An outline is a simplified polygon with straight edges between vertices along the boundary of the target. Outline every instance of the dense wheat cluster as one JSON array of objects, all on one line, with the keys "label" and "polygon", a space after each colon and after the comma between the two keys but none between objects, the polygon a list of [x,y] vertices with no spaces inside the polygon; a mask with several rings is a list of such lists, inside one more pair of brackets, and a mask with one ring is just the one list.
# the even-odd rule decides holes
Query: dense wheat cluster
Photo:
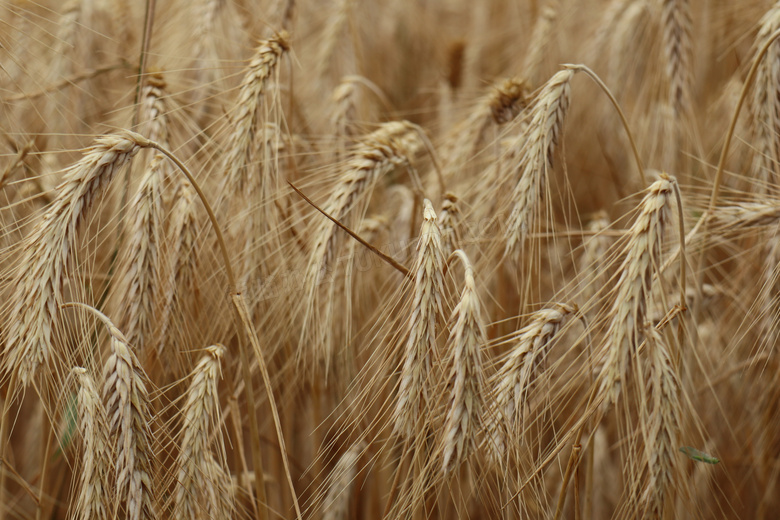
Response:
[{"label": "dense wheat cluster", "polygon": [[56,1],[0,0],[0,519],[467,519],[780,518],[780,37],[780,4],[765,0],[495,0],[473,1],[286,0]]}]

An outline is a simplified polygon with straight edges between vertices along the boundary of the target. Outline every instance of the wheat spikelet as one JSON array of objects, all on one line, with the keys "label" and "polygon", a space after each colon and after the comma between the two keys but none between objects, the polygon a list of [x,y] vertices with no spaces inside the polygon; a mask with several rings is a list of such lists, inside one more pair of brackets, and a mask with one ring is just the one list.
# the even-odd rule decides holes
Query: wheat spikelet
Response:
[{"label": "wheat spikelet", "polygon": [[684,484],[678,466],[678,449],[680,445],[680,428],[683,422],[681,399],[681,387],[678,375],[673,365],[672,358],[664,338],[654,327],[647,327],[645,331],[650,369],[648,382],[649,404],[646,446],[648,470],[648,479],[645,498],[645,518],[663,519],[666,505],[673,502],[674,493],[681,491]]},{"label": "wheat spikelet", "polygon": [[121,331],[113,325],[110,319],[98,311],[91,309],[104,322],[108,329],[110,337],[110,355],[104,366],[104,382],[103,395],[109,420],[110,436],[113,440],[114,464],[116,473],[117,507],[124,502],[128,520],[152,519],[156,517],[153,504],[154,496],[150,472],[153,455],[149,441],[151,436],[148,423],[150,416],[148,410],[149,400],[146,387],[146,376],[130,346]]},{"label": "wheat spikelet", "polygon": [[39,366],[49,362],[52,350],[52,335],[57,315],[57,306],[61,301],[61,290],[76,244],[78,228],[95,199],[101,195],[117,171],[143,146],[133,136],[107,136],[101,138],[85,153],[84,158],[69,169],[57,190],[57,196],[25,241],[23,254],[15,278],[12,319],[7,330],[4,366],[6,372],[16,371],[24,386],[30,382]]},{"label": "wheat spikelet", "polygon": [[76,504],[77,517],[83,520],[95,519],[100,520],[108,519],[110,505],[112,501],[112,492],[108,480],[110,469],[110,455],[107,434],[109,426],[105,410],[92,378],[84,368],[77,367],[72,370],[78,378],[80,384],[78,395],[79,427],[83,442],[84,457],[80,475],[81,484]]},{"label": "wheat spikelet", "polygon": [[358,469],[358,462],[366,447],[364,443],[360,442],[349,448],[339,459],[331,474],[329,487],[323,501],[322,510],[322,520],[345,520],[349,518],[349,506],[352,499],[354,484]]},{"label": "wheat spikelet", "polygon": [[661,264],[661,250],[665,229],[670,219],[670,204],[673,194],[675,180],[666,175],[649,187],[640,207],[640,213],[631,228],[629,241],[626,247],[626,256],[620,267],[620,277],[617,283],[615,299],[610,315],[612,318],[609,325],[606,342],[607,358],[599,376],[601,382],[600,392],[613,404],[620,393],[621,384],[627,373],[630,360],[641,342],[641,325],[645,322],[651,295],[653,273]]},{"label": "wheat spikelet", "polygon": [[[764,191],[768,191],[768,185],[777,182],[777,175],[780,159],[780,42],[775,41],[770,46],[757,71],[751,103],[752,114],[756,120],[753,125],[755,153],[754,164],[755,173]],[[771,34],[780,28],[780,2],[777,2],[761,19],[759,31],[754,45],[756,49],[763,47]]]},{"label": "wheat spikelet", "polygon": [[455,252],[461,259],[465,268],[464,283],[459,302],[453,310],[449,322],[450,332],[446,347],[447,355],[451,357],[451,367],[447,385],[450,397],[443,433],[443,472],[446,474],[458,468],[476,448],[476,436],[481,430],[482,409],[484,405],[482,357],[481,350],[486,340],[486,335],[472,267],[468,259],[461,249]]},{"label": "wheat spikelet", "polygon": [[689,0],[662,0],[662,21],[667,74],[669,82],[669,94],[670,104],[678,115],[690,111],[691,93],[691,67],[692,55],[691,18]]},{"label": "wheat spikelet", "polygon": [[179,455],[177,459],[178,475],[176,483],[175,508],[175,518],[182,519],[211,518],[229,518],[230,510],[221,510],[220,491],[216,487],[223,478],[224,469],[221,473],[214,474],[210,471],[216,461],[211,453],[210,447],[212,436],[218,429],[219,400],[217,393],[217,385],[220,374],[220,361],[225,349],[220,345],[206,348],[206,354],[192,372],[190,385],[187,394],[187,400],[181,411],[184,423]]},{"label": "wheat spikelet", "polygon": [[576,310],[568,304],[558,304],[554,307],[542,309],[531,316],[529,324],[513,335],[514,346],[497,372],[491,378],[490,384],[493,400],[487,420],[487,428],[491,450],[497,463],[505,462],[505,452],[514,430],[513,425],[518,424],[524,407],[528,401],[527,395],[542,361],[546,355],[550,345],[568,317]]},{"label": "wheat spikelet", "polygon": [[428,380],[437,337],[437,321],[443,316],[442,303],[444,260],[441,242],[441,233],[432,204],[426,199],[424,203],[423,218],[414,266],[411,271],[414,280],[412,310],[409,319],[408,332],[394,415],[395,432],[404,437],[412,437],[416,432],[416,428],[427,412],[431,396]]},{"label": "wheat spikelet", "polygon": [[545,183],[547,169],[551,167],[554,151],[562,131],[563,122],[569,105],[570,89],[570,81],[574,74],[573,70],[564,70],[555,74],[545,85],[537,97],[530,115],[530,121],[525,131],[517,142],[522,151],[516,170],[520,176],[512,197],[514,204],[505,233],[506,246],[505,251],[507,255],[518,252],[523,246],[532,225],[533,215]]}]

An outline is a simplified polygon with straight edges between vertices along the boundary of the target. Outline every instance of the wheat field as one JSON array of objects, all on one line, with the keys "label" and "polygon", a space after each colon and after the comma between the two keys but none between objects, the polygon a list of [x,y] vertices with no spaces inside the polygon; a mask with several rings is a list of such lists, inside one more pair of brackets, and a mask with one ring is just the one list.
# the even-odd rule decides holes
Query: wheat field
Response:
[{"label": "wheat field", "polygon": [[780,517],[780,107],[780,4],[762,0],[397,0],[145,0],[0,0],[0,519],[546,519],[770,519]]}]

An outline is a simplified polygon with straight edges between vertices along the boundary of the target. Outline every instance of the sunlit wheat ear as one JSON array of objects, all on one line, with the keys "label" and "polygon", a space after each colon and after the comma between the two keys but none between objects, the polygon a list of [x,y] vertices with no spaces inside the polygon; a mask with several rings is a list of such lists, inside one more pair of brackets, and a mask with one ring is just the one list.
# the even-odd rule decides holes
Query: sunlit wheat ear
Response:
[{"label": "sunlit wheat ear", "polygon": [[456,250],[461,248],[462,241],[461,224],[461,220],[462,216],[459,209],[458,197],[451,193],[447,193],[442,204],[442,209],[438,217],[440,227],[442,235],[442,246],[445,255],[450,255]]},{"label": "sunlit wheat ear", "polygon": [[72,370],[79,380],[78,403],[79,429],[83,444],[83,461],[80,470],[80,487],[76,504],[77,518],[84,520],[108,520],[113,497],[113,492],[108,480],[111,469],[111,457],[107,436],[109,425],[103,403],[96,389],[93,379],[84,368],[77,367]]},{"label": "sunlit wheat ear", "polygon": [[662,16],[664,47],[667,74],[669,83],[669,94],[670,104],[678,115],[690,111],[691,96],[692,72],[691,68],[692,60],[692,23],[689,4],[689,0],[662,0]]},{"label": "sunlit wheat ear", "polygon": [[442,307],[444,286],[443,275],[445,262],[441,242],[441,233],[432,204],[426,198],[424,202],[423,221],[417,246],[417,253],[413,268],[413,299],[408,324],[408,330],[394,415],[395,432],[404,437],[413,437],[428,411],[431,395],[429,376],[438,333],[437,323],[442,319],[443,313]]},{"label": "sunlit wheat ear", "polygon": [[197,203],[195,191],[188,181],[180,180],[171,215],[168,254],[167,280],[163,287],[162,304],[154,341],[158,354],[171,353],[169,349],[175,346],[170,340],[170,334],[175,325],[175,320],[188,308],[185,302],[198,300],[197,278],[198,254],[197,239],[200,229],[197,213]]},{"label": "sunlit wheat ear", "polygon": [[736,203],[717,207],[712,216],[712,228],[724,234],[729,233],[744,233],[751,229],[766,228],[777,225],[780,221],[780,203],[774,200],[765,202]]},{"label": "sunlit wheat ear", "polygon": [[153,332],[159,315],[158,306],[160,298],[163,274],[164,219],[165,212],[162,195],[165,167],[167,162],[161,155],[157,155],[152,161],[145,173],[132,204],[129,214],[131,222],[127,232],[127,246],[122,252],[116,287],[118,291],[115,297],[119,300],[117,314],[122,317],[120,323],[130,344],[134,345],[143,359],[147,346],[152,340]]},{"label": "sunlit wheat ear", "polygon": [[[778,83],[778,69],[780,65],[780,43],[776,40],[770,46],[757,71],[751,102],[751,110],[755,120],[752,126],[754,134],[753,146],[756,148],[754,158],[755,174],[758,178],[761,191],[767,191],[769,185],[778,182],[777,172],[780,168],[780,83]],[[754,46],[757,50],[765,45],[770,35],[780,27],[780,4],[776,3],[761,19],[759,31]]]},{"label": "sunlit wheat ear", "polygon": [[528,49],[528,53],[525,55],[524,68],[523,72],[525,76],[534,82],[538,82],[542,71],[542,65],[547,52],[548,44],[551,37],[554,34],[552,30],[557,17],[557,13],[553,3],[544,7],[534,27]]},{"label": "sunlit wheat ear", "polygon": [[521,149],[519,161],[515,168],[519,180],[512,195],[513,207],[505,233],[506,246],[505,251],[506,255],[517,254],[523,247],[533,224],[535,212],[542,196],[547,176],[547,170],[552,167],[553,154],[562,132],[562,128],[570,100],[570,81],[574,74],[573,70],[565,70],[557,73],[547,82],[537,97],[529,115],[530,122],[515,145]]},{"label": "sunlit wheat ear", "polygon": [[104,366],[104,382],[103,395],[109,420],[110,437],[113,441],[114,464],[116,473],[116,488],[118,501],[125,504],[127,518],[131,520],[151,519],[155,517],[151,471],[152,449],[150,445],[151,435],[149,429],[150,416],[148,410],[149,399],[146,387],[147,377],[122,332],[114,326],[110,319],[98,311],[91,309],[108,328],[110,339],[110,355]]},{"label": "sunlit wheat ear", "polygon": [[222,480],[222,473],[213,474],[209,457],[213,457],[211,446],[213,438],[220,444],[219,425],[219,399],[217,393],[217,386],[220,375],[220,360],[226,350],[220,344],[206,348],[206,354],[192,372],[186,402],[181,411],[183,418],[182,434],[177,461],[178,473],[176,484],[175,507],[175,518],[185,519],[202,518],[228,518],[231,512],[222,510],[222,503],[219,496],[224,491],[217,488]]},{"label": "sunlit wheat ear", "polygon": [[449,319],[449,337],[445,348],[450,368],[447,384],[450,397],[443,432],[443,472],[446,474],[457,469],[475,450],[477,437],[482,429],[482,422],[484,402],[482,357],[481,351],[486,341],[486,336],[472,266],[462,249],[453,253],[460,258],[465,268],[464,283],[460,298]]},{"label": "sunlit wheat ear", "polygon": [[11,321],[7,326],[4,371],[10,373],[15,372],[23,385],[29,384],[40,365],[49,363],[52,352],[52,336],[56,321],[63,283],[71,268],[73,251],[77,246],[77,231],[95,200],[102,195],[115,173],[141,149],[139,144],[132,136],[106,136],[98,139],[81,160],[65,173],[64,181],[58,186],[56,198],[36,224],[29,236],[25,238],[20,262],[15,274]]},{"label": "sunlit wheat ear", "polygon": [[489,383],[492,399],[486,420],[490,446],[490,452],[496,463],[503,465],[506,461],[506,450],[513,442],[524,408],[528,401],[528,394],[542,361],[548,353],[549,347],[566,320],[575,310],[572,306],[558,303],[555,307],[542,309],[531,316],[529,324],[513,335],[512,340],[514,346],[507,354],[500,368],[490,379]]},{"label": "sunlit wheat ear", "polygon": [[345,520],[349,518],[349,506],[353,499],[355,479],[358,471],[358,462],[366,447],[364,443],[360,442],[351,447],[340,457],[338,462],[332,471],[328,488],[322,504],[322,520]]},{"label": "sunlit wheat ear", "polygon": [[647,311],[652,295],[653,275],[661,264],[661,255],[665,229],[670,219],[670,204],[673,198],[675,179],[664,176],[649,187],[640,207],[639,214],[629,232],[629,240],[625,250],[626,254],[620,268],[620,276],[614,293],[615,297],[609,316],[611,316],[605,344],[607,357],[600,374],[600,391],[609,403],[614,403],[617,399],[623,382],[627,376],[629,364],[636,352],[642,340],[642,325],[647,317]]},{"label": "sunlit wheat ear", "polygon": [[683,421],[681,387],[678,374],[673,364],[672,357],[665,339],[654,327],[646,327],[645,331],[648,353],[649,371],[648,392],[649,402],[647,416],[647,439],[645,439],[645,449],[647,454],[648,478],[645,494],[645,518],[665,519],[664,511],[668,504],[674,504],[674,496],[685,488],[684,477],[679,468],[680,429]]},{"label": "sunlit wheat ear", "polygon": [[226,149],[222,163],[222,172],[224,176],[224,187],[230,192],[221,194],[227,196],[242,195],[253,176],[249,169],[252,162],[252,154],[253,140],[259,126],[259,111],[268,85],[283,55],[289,48],[285,33],[277,37],[261,41],[245,73],[238,96],[229,117],[229,133],[226,143]]}]

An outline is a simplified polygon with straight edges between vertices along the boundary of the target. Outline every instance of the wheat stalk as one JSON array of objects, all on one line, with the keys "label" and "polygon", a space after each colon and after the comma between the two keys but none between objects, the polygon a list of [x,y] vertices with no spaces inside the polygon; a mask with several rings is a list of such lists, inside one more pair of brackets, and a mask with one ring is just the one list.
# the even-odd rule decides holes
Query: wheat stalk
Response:
[{"label": "wheat stalk", "polygon": [[[754,169],[763,191],[769,191],[770,184],[775,182],[780,162],[780,107],[780,88],[777,83],[780,78],[780,43],[774,40],[767,51],[756,73],[755,84],[751,101],[751,110],[755,118],[755,124],[751,125],[754,133],[755,147]],[[759,49],[766,44],[771,34],[780,29],[780,2],[778,2],[762,17],[758,34],[754,46]]]}]

